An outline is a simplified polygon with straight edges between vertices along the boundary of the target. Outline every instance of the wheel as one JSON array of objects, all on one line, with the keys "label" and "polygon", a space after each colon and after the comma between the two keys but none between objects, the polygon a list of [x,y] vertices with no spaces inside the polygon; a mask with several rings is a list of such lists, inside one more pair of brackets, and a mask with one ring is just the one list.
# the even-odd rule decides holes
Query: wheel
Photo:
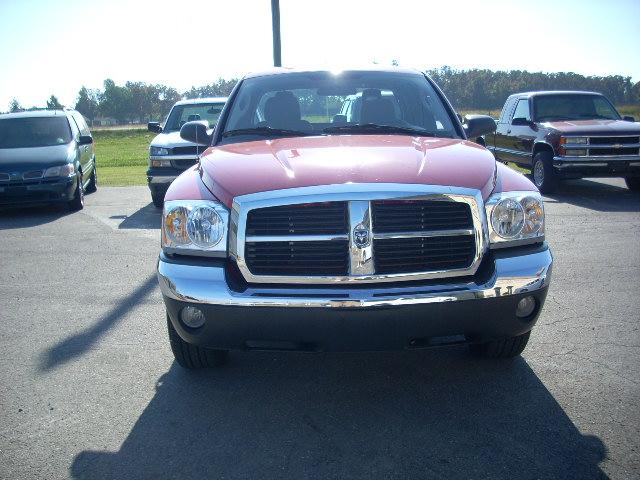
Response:
[{"label": "wheel", "polygon": [[228,351],[215,349],[207,349],[185,342],[179,335],[175,329],[168,315],[167,316],[167,323],[169,339],[172,352],[178,364],[184,368],[191,369],[209,368],[224,365],[228,359]]},{"label": "wheel", "polygon": [[86,189],[87,193],[93,193],[97,191],[98,182],[97,173],[97,166],[94,162],[94,167],[91,176],[89,180],[89,183]]},{"label": "wheel", "polygon": [[625,177],[625,182],[629,190],[636,191],[636,192],[640,191],[640,177],[627,177],[626,179]]},{"label": "wheel", "polygon": [[521,354],[524,350],[528,342],[530,335],[530,331],[522,335],[495,340],[480,344],[472,344],[471,347],[472,352],[486,358],[501,359],[512,358]]},{"label": "wheel", "polygon": [[532,174],[534,183],[541,193],[551,193],[556,189],[558,182],[558,175],[553,168],[552,163],[552,153],[545,151],[536,154],[534,157]]},{"label": "wheel", "polygon": [[83,180],[81,172],[79,172],[77,178],[77,184],[73,199],[68,202],[68,206],[70,210],[74,211],[78,211],[83,209],[84,205],[84,195]]},{"label": "wheel", "polygon": [[151,190],[152,203],[153,203],[155,207],[160,209],[163,208],[165,192],[161,191],[153,190]]}]

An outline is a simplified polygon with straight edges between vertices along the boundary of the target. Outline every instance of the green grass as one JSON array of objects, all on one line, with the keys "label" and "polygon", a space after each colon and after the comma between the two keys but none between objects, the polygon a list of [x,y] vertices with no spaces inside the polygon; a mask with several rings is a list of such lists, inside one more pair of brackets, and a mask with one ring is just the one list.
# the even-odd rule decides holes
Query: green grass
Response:
[{"label": "green grass", "polygon": [[127,130],[99,130],[93,131],[100,185],[112,186],[146,185],[146,170],[148,166],[148,147],[155,134],[141,129],[129,129]]}]

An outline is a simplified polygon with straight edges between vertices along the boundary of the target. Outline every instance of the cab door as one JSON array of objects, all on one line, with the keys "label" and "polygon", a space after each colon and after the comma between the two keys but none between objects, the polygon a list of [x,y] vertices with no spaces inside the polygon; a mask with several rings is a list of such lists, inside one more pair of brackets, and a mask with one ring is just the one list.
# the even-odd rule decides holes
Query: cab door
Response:
[{"label": "cab door", "polygon": [[497,159],[504,162],[511,161],[509,145],[509,136],[511,133],[511,127],[510,122],[513,110],[517,101],[517,97],[510,97],[506,101],[497,124],[497,128],[493,137],[493,145],[487,147],[492,151]]},{"label": "cab door", "polygon": [[[92,142],[91,144],[81,145],[77,146],[80,152],[80,160],[83,176],[83,182],[87,182],[92,173],[95,166],[94,163],[94,146]],[[82,115],[77,112],[72,112],[72,116],[82,136],[91,136],[90,131]]]},{"label": "cab door", "polygon": [[537,128],[531,119],[530,98],[523,98],[518,100],[513,116],[510,123],[509,146],[512,162],[528,166],[532,166],[532,154],[534,141],[537,133]]}]

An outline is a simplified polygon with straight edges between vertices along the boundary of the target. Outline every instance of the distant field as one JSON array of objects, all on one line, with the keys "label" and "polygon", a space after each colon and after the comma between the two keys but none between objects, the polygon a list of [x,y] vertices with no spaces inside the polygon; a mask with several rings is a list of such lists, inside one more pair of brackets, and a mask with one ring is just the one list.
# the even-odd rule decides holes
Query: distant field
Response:
[{"label": "distant field", "polygon": [[93,129],[93,135],[95,143],[96,155],[100,184],[114,186],[143,185],[147,183],[146,176],[146,170],[148,166],[148,147],[155,134],[142,129],[114,130],[107,130]]}]

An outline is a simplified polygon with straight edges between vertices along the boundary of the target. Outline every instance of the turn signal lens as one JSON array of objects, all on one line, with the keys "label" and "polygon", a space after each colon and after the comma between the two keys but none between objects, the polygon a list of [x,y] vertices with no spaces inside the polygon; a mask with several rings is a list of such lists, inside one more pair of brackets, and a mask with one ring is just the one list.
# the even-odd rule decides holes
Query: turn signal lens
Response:
[{"label": "turn signal lens", "polygon": [[167,238],[172,244],[183,245],[189,243],[189,238],[187,232],[188,210],[184,207],[179,206],[179,207],[173,209],[166,214],[164,221],[164,228]]}]

